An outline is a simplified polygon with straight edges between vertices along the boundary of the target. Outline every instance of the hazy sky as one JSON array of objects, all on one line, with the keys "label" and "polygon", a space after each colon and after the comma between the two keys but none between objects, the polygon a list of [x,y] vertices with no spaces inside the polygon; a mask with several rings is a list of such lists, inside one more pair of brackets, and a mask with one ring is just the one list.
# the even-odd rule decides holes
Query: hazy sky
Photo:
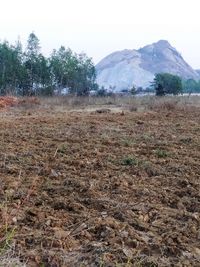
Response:
[{"label": "hazy sky", "polygon": [[24,44],[30,32],[34,31],[40,40],[43,52],[48,55],[53,48],[57,48],[61,45],[68,47],[77,52],[83,51],[93,58],[95,63],[108,54],[117,50],[139,48],[147,44],[158,41],[160,39],[166,39],[175,47],[179,50],[187,62],[194,68],[200,68],[200,0],[96,0],[11,0],[1,1],[0,12],[0,40],[6,39],[13,43],[19,35],[22,42]]}]

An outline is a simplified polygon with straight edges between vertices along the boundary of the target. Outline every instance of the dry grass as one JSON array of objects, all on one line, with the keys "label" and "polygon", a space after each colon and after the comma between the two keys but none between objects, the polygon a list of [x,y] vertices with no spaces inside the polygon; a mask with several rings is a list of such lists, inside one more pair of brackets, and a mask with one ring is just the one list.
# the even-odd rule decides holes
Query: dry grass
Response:
[{"label": "dry grass", "polygon": [[127,110],[133,111],[154,110],[163,109],[168,110],[172,110],[179,107],[196,106],[200,106],[200,97],[196,96],[189,96],[191,97],[186,96],[160,97],[150,96],[146,96],[128,97],[127,96],[121,97],[117,96],[103,97],[72,97],[68,96],[43,98],[41,100],[42,104],[47,107],[61,108],[65,110],[81,109],[84,110],[101,107],[112,107],[116,108],[116,107]]},{"label": "dry grass", "polygon": [[108,97],[79,97],[67,96],[57,97],[45,97],[41,98],[33,97],[18,98],[10,97],[0,97],[0,108],[6,109],[4,108],[8,107],[17,106],[19,110],[26,112],[34,110],[42,110],[42,111],[51,109],[51,110],[60,112],[69,110],[92,111],[96,109],[103,108],[110,108],[117,111],[122,110],[128,110],[132,112],[150,110],[158,111],[159,110],[165,110],[172,111],[176,109],[185,108],[193,106],[200,107],[200,97],[196,96],[185,96],[167,97],[143,96],[132,97],[130,96],[117,96],[113,95]]},{"label": "dry grass", "polygon": [[12,250],[14,249],[10,249],[4,252],[4,253],[0,255],[0,267],[26,267],[26,264],[21,261],[19,257],[16,257],[15,253],[16,252]]}]

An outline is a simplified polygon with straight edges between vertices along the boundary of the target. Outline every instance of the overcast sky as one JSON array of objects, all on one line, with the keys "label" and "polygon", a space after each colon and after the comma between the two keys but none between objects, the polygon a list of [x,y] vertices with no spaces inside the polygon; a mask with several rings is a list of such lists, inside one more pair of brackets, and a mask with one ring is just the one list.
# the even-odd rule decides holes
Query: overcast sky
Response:
[{"label": "overcast sky", "polygon": [[8,0],[1,1],[0,14],[0,40],[6,39],[12,43],[19,37],[24,44],[30,32],[34,31],[40,40],[43,52],[48,55],[53,48],[57,48],[61,45],[68,47],[77,52],[83,51],[93,58],[96,63],[105,56],[112,52],[126,48],[131,49],[137,49],[143,46],[157,41],[161,39],[166,39],[178,50],[189,64],[194,68],[200,68],[200,0],[48,0]]}]

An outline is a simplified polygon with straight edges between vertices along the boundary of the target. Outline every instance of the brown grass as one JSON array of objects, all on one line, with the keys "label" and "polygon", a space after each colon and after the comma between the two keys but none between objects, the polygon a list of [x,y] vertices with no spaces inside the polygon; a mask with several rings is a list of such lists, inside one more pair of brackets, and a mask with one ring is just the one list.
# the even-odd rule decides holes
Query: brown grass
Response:
[{"label": "brown grass", "polygon": [[200,97],[196,96],[183,96],[163,97],[147,96],[129,97],[125,96],[117,97],[119,96],[101,97],[81,97],[65,96],[60,97],[56,97],[42,98],[41,101],[46,107],[50,107],[67,109],[71,110],[72,109],[82,109],[84,110],[90,108],[107,107],[111,107],[124,109],[133,111],[163,109],[171,110],[178,107],[195,106],[200,106]]}]

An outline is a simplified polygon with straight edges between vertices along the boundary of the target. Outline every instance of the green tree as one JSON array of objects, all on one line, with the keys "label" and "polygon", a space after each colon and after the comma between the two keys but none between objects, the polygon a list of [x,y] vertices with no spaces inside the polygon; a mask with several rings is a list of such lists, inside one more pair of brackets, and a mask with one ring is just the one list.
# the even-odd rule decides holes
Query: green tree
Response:
[{"label": "green tree", "polygon": [[70,82],[71,81],[68,80],[73,79],[74,73],[73,75],[73,71],[75,68],[76,64],[72,58],[72,51],[69,49],[66,50],[64,46],[61,46],[59,50],[53,50],[52,54],[50,58],[50,67],[54,86],[59,90],[60,90],[65,87],[68,87]]},{"label": "green tree", "polygon": [[12,57],[12,50],[9,45],[8,42],[3,42],[5,43],[0,44],[0,91],[1,95],[3,95],[7,93],[8,87],[10,83],[10,76],[12,69],[11,65],[10,65]]},{"label": "green tree", "polygon": [[78,64],[75,73],[76,77],[75,82],[70,88],[71,92],[76,94],[77,95],[88,95],[90,90],[95,90],[96,88],[95,80],[96,78],[96,71],[93,63],[91,58],[87,57],[88,56],[84,53],[77,55],[76,56]]},{"label": "green tree", "polygon": [[96,77],[96,73],[94,65],[91,59],[86,56],[85,54],[81,54],[77,55],[78,54],[73,53],[71,49],[66,49],[65,47],[61,46],[59,50],[54,50],[51,56],[50,60],[50,64],[51,72],[53,79],[53,83],[59,92],[63,88],[68,88],[71,93],[77,95],[85,95],[89,94],[89,91],[97,88],[95,81]]},{"label": "green tree", "polygon": [[163,96],[167,94],[171,94],[176,95],[182,93],[182,89],[183,89],[182,85],[182,81],[180,77],[176,75],[174,75],[167,73],[159,73],[157,74],[156,74],[152,85],[156,92],[156,95],[159,96]]},{"label": "green tree", "polygon": [[25,65],[24,66],[25,55],[23,51],[21,42],[18,40],[15,45],[16,46],[13,46],[15,57],[17,59],[15,64],[13,65],[15,69],[14,74],[15,72],[15,79],[14,86],[15,94],[24,95],[29,84],[28,79],[28,74]]},{"label": "green tree", "polygon": [[25,54],[25,66],[27,71],[29,83],[29,85],[27,89],[27,93],[28,95],[35,94],[38,87],[38,85],[40,81],[40,61],[39,63],[40,50],[39,39],[33,32],[29,35],[27,43],[27,48]]},{"label": "green tree", "polygon": [[10,94],[17,94],[20,87],[21,79],[22,67],[23,69],[22,62],[22,53],[21,44],[18,42],[15,46],[11,46],[8,42],[3,42],[5,43],[0,44],[0,93],[1,95]]},{"label": "green tree", "polygon": [[71,93],[77,95],[87,95],[90,90],[95,90],[99,87],[95,84],[96,74],[94,65],[91,59],[85,54],[76,54],[71,49],[61,46],[59,50],[54,50],[51,56],[47,59],[40,51],[40,46],[38,37],[33,32],[28,37],[26,50],[24,52],[21,44],[18,40],[15,45],[11,45],[6,41],[2,43],[0,41],[0,94],[3,95],[7,94],[24,95],[51,95],[54,93],[54,89],[59,89],[68,88]]},{"label": "green tree", "polygon": [[200,81],[197,81],[193,79],[189,79],[185,81],[183,81],[183,91],[186,93],[199,93],[200,91]]}]

